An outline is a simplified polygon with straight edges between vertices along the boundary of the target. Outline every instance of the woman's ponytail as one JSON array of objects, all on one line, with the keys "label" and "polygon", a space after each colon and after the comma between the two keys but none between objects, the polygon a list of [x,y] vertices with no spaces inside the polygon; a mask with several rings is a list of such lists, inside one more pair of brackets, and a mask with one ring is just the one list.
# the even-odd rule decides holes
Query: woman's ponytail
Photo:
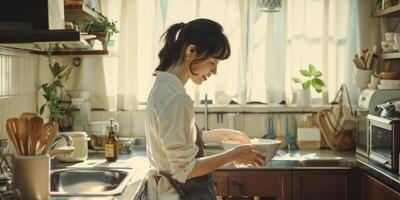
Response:
[{"label": "woman's ponytail", "polygon": [[156,69],[156,71],[167,71],[172,64],[178,59],[179,59],[179,55],[177,55],[179,48],[178,49],[178,44],[176,44],[177,33],[182,29],[185,24],[186,23],[178,23],[171,25],[168,29],[160,38],[164,38],[165,44],[163,48],[160,51],[158,55],[160,62],[159,66]]}]

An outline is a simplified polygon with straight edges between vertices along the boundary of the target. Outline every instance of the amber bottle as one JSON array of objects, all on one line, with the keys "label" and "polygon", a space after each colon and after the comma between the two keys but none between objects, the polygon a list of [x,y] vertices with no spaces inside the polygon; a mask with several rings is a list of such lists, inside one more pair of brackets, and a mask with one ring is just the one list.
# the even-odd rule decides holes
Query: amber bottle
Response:
[{"label": "amber bottle", "polygon": [[111,120],[111,124],[109,127],[109,135],[106,141],[105,142],[105,156],[108,162],[113,162],[117,160],[119,156],[119,143],[117,138],[116,137],[116,132],[113,124],[113,120]]}]

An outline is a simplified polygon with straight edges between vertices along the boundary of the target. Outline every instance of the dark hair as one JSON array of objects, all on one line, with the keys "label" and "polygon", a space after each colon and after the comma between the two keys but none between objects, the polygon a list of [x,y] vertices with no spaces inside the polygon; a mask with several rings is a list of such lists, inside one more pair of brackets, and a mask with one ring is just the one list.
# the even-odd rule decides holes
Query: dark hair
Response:
[{"label": "dark hair", "polygon": [[160,37],[165,39],[165,46],[160,51],[158,55],[160,62],[155,71],[166,71],[173,65],[181,61],[184,55],[186,48],[191,44],[195,45],[197,54],[199,57],[190,63],[190,72],[195,75],[192,70],[192,65],[203,61],[208,58],[213,57],[222,60],[227,59],[230,55],[230,46],[227,38],[223,32],[223,27],[217,22],[207,19],[197,19],[186,23],[179,23],[171,25],[165,33]]}]

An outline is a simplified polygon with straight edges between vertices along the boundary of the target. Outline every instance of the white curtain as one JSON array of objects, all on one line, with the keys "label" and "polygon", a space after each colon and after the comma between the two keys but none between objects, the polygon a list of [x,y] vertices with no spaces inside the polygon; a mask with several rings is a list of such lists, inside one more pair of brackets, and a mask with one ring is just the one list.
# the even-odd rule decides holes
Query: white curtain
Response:
[{"label": "white curtain", "polygon": [[[331,101],[341,83],[347,83],[353,95],[353,103],[356,103],[357,90],[352,82],[352,66],[351,57],[361,49],[372,47],[371,33],[367,31],[373,21],[369,16],[371,0],[366,3],[362,0],[283,0],[281,12],[274,13],[261,13],[256,9],[256,0],[119,0],[108,1],[103,0],[101,6],[103,13],[113,20],[117,20],[120,33],[112,37],[117,40],[113,49],[117,53],[117,57],[92,58],[83,58],[81,67],[74,70],[66,88],[90,90],[92,95],[92,107],[113,110],[121,109],[126,110],[135,108],[137,102],[145,103],[154,79],[153,72],[159,61],[157,55],[164,42],[159,40],[161,35],[173,23],[186,22],[198,18],[209,18],[222,24],[231,44],[232,54],[229,59],[220,63],[218,74],[201,86],[196,86],[189,81],[186,88],[197,104],[207,92],[210,99],[214,99],[218,95],[236,96],[242,104],[251,101],[274,103],[290,99],[293,91],[300,87],[292,82],[291,77],[300,75],[298,70],[312,64],[324,73],[323,78],[327,84],[327,90]],[[322,95],[314,92],[313,97],[317,99]]]}]

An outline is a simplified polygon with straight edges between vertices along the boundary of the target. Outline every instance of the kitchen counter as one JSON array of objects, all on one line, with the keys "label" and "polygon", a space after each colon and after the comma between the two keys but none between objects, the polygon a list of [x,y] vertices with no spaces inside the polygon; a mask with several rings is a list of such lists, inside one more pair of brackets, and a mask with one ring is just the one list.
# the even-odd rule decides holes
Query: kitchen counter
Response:
[{"label": "kitchen counter", "polygon": [[[320,150],[315,151],[307,150],[302,150],[289,152],[285,150],[279,150],[276,156],[265,165],[256,167],[250,166],[236,166],[230,163],[219,168],[218,171],[241,170],[297,170],[350,169],[360,169],[375,177],[395,190],[400,191],[400,176],[396,174],[392,173],[388,170],[377,165],[364,157],[357,155],[352,151],[342,151]],[[149,164],[145,158],[146,152],[144,149],[137,149],[128,154],[122,154],[117,162],[111,163],[106,162],[102,153],[90,153],[89,157],[85,162],[79,163],[63,163],[55,162],[55,169],[64,168],[90,168],[94,167],[105,168],[135,168],[137,171],[128,185],[122,194],[118,196],[100,198],[97,196],[92,199],[138,199],[140,193],[143,189],[145,184],[145,179],[149,168]],[[59,200],[60,199],[82,199],[82,197],[52,197],[51,199]],[[211,151],[214,153],[222,152],[215,150],[207,150],[209,156]],[[84,199],[91,199],[89,196]]]}]

